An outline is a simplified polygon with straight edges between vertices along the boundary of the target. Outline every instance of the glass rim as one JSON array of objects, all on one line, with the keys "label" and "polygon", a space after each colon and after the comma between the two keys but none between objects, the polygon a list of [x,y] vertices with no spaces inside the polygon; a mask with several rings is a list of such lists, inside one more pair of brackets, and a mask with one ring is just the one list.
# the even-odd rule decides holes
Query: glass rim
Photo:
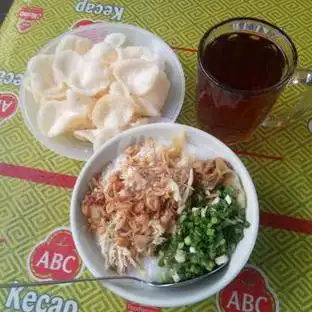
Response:
[{"label": "glass rim", "polygon": [[[200,40],[197,52],[197,60],[200,67],[203,72],[215,85],[224,90],[228,92],[235,93],[250,95],[256,95],[268,93],[275,89],[279,89],[287,84],[287,83],[293,75],[297,66],[298,60],[298,55],[297,50],[293,42],[288,34],[283,30],[273,24],[262,19],[250,17],[235,17],[233,18],[227,19],[213,26],[206,31]],[[282,79],[275,84],[269,87],[257,90],[251,90],[237,89],[223,84],[216,79],[209,71],[205,69],[201,61],[202,57],[203,48],[205,41],[210,34],[216,29],[230,22],[234,22],[235,21],[239,22],[242,21],[250,21],[259,22],[272,28],[280,32],[286,39],[290,44],[293,55],[292,61],[294,65],[293,69],[288,72]]]}]

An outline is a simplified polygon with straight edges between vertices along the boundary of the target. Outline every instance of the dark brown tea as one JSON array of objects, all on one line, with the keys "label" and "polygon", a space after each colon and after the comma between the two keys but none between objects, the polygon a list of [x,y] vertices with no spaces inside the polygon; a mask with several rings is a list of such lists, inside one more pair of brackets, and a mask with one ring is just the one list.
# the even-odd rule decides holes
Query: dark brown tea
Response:
[{"label": "dark brown tea", "polygon": [[210,43],[206,48],[203,55],[202,62],[203,67],[220,83],[235,89],[246,90],[257,90],[266,88],[275,85],[282,77],[285,65],[285,58],[282,51],[272,42],[265,38],[253,34],[243,33],[231,33],[222,35]]},{"label": "dark brown tea", "polygon": [[198,74],[198,92],[197,96],[198,110],[198,119],[201,128],[215,135],[225,142],[232,143],[248,139],[252,131],[258,126],[268,113],[279,95],[279,88],[272,92],[259,92],[277,84],[282,78],[287,65],[285,56],[278,46],[267,38],[253,34],[241,32],[223,34],[206,45],[200,55]]}]

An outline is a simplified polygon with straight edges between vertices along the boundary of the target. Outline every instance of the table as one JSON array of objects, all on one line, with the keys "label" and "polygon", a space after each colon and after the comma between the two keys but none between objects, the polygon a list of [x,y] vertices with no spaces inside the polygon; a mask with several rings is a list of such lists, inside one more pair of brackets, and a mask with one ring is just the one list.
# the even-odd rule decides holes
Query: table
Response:
[{"label": "table", "polygon": [[[53,278],[59,274],[86,277],[90,275],[80,261],[69,262],[77,256],[72,243],[68,215],[71,191],[83,163],[56,155],[38,143],[24,125],[18,106],[18,89],[28,59],[50,39],[78,25],[100,21],[126,22],[146,28],[160,36],[173,47],[183,63],[187,83],[186,100],[178,122],[195,126],[194,105],[196,55],[197,43],[205,30],[220,21],[235,16],[247,16],[263,18],[282,27],[293,39],[298,49],[301,66],[306,67],[311,66],[312,38],[309,27],[312,16],[311,1],[273,0],[247,1],[213,0],[208,1],[192,0],[114,0],[106,4],[98,0],[71,1],[51,0],[16,0],[1,28],[0,39],[0,208],[0,282],[8,282],[14,280],[38,280]],[[193,306],[168,309],[162,311],[272,311],[307,312],[312,310],[312,127],[308,128],[308,121],[312,116],[312,111],[308,110],[285,128],[259,128],[250,142],[232,147],[248,168],[256,185],[261,207],[261,226],[257,243],[247,267],[233,284],[217,295]],[[142,307],[125,301],[95,283],[61,286],[51,286],[46,288],[5,290],[0,290],[0,311],[41,311],[78,311],[160,311],[156,308]],[[286,105],[296,100],[297,91],[293,88],[285,94],[280,105]]]}]

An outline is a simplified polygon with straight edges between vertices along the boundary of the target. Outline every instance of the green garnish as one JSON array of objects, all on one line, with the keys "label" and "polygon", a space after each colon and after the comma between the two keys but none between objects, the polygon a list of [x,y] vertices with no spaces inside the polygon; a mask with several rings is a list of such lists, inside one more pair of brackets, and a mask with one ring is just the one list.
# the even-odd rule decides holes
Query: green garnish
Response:
[{"label": "green garnish", "polygon": [[164,244],[159,247],[157,252],[159,265],[168,268],[172,275],[172,279],[176,282],[182,280],[191,279],[207,273],[228,260],[227,256],[231,254],[239,241],[244,237],[244,229],[249,226],[245,216],[245,209],[238,204],[236,198],[236,192],[233,188],[219,187],[214,191],[218,196],[213,199],[209,199],[203,190],[197,190],[192,194],[184,211],[177,222],[177,229],[174,235],[169,238]]}]

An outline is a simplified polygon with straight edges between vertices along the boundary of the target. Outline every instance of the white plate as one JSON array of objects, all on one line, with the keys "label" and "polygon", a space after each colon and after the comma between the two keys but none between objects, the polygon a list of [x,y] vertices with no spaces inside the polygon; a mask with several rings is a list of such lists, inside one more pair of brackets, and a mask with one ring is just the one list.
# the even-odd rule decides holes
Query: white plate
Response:
[{"label": "white plate", "polygon": [[102,284],[115,293],[126,299],[143,304],[161,307],[169,307],[193,304],[206,298],[218,292],[233,280],[245,265],[253,249],[258,232],[259,212],[257,196],[252,180],[246,168],[237,156],[224,144],[212,136],[200,130],[191,127],[169,123],[161,123],[143,126],[125,131],[109,141],[89,159],[82,170],[77,180],[72,196],[70,212],[70,220],[74,241],[80,256],[88,269],[95,277],[107,276],[115,273],[104,270],[103,259],[92,234],[85,231],[86,220],[81,211],[80,204],[88,188],[88,182],[94,174],[100,172],[106,163],[114,159],[123,151],[125,147],[139,139],[150,137],[163,141],[168,141],[174,136],[185,131],[189,143],[195,146],[201,158],[209,158],[219,156],[229,161],[240,178],[247,196],[246,216],[251,226],[245,230],[245,235],[238,245],[231,258],[228,268],[224,271],[188,286],[162,289],[139,284],[132,282],[106,282]]},{"label": "white plate", "polygon": [[[132,25],[117,23],[97,23],[92,25],[80,27],[70,32],[64,34],[52,40],[37,53],[40,54],[50,54],[54,52],[56,46],[61,39],[68,34],[72,34],[89,38],[95,43],[104,39],[107,34],[117,32],[125,34],[128,40],[128,44],[145,46],[162,57],[165,61],[165,71],[171,83],[170,90],[162,111],[162,115],[166,120],[174,122],[177,118],[181,110],[183,104],[185,92],[185,79],[182,66],[177,56],[171,48],[160,38],[148,31]],[[80,141],[69,135],[63,135],[52,138],[48,138],[41,133],[38,127],[36,119],[39,104],[35,102],[31,92],[26,89],[24,85],[28,75],[27,70],[20,88],[20,106],[23,118],[29,129],[39,142],[56,153],[73,159],[82,160],[87,160],[93,153],[92,144]]]}]

